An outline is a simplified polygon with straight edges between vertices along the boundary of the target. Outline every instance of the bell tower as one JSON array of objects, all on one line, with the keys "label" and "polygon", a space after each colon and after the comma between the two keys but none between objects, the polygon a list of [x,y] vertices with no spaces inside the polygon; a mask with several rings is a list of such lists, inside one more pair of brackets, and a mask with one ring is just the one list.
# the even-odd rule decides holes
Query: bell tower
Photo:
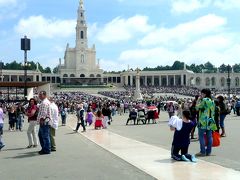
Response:
[{"label": "bell tower", "polygon": [[87,24],[85,19],[85,15],[84,4],[83,0],[80,0],[79,3],[78,11],[78,15],[76,29],[76,49],[84,49],[88,47],[87,30]]}]

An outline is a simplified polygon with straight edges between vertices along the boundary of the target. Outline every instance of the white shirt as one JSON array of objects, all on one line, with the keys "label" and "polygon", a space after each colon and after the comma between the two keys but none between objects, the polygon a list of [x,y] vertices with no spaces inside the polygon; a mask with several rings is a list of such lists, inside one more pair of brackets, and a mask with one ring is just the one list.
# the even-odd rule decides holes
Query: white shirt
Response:
[{"label": "white shirt", "polygon": [[177,129],[177,130],[181,130],[183,122],[181,118],[180,120],[180,118],[176,116],[172,116],[169,120],[169,121],[168,125]]},{"label": "white shirt", "polygon": [[58,107],[53,101],[50,105],[51,112],[52,118],[50,122],[51,127],[55,129],[59,128],[58,127],[58,119],[59,121],[58,117],[59,111],[58,112]]},{"label": "white shirt", "polygon": [[3,124],[4,123],[3,119],[4,121],[4,113],[2,108],[0,108],[0,124]]}]

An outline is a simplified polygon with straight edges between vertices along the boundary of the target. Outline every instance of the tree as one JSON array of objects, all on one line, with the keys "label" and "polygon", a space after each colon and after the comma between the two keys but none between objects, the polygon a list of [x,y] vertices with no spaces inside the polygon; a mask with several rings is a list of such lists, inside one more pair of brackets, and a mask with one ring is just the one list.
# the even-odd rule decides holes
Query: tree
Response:
[{"label": "tree", "polygon": [[219,68],[219,72],[223,73],[226,72],[227,72],[227,66],[224,64],[222,64]]},{"label": "tree", "polygon": [[51,73],[51,68],[50,67],[46,67],[43,72],[46,73]]},{"label": "tree", "polygon": [[233,70],[235,73],[239,73],[240,71],[240,64],[236,64],[234,65],[233,66]]},{"label": "tree", "polygon": [[175,61],[172,66],[171,69],[174,70],[180,70],[184,69],[184,62],[176,61]]},{"label": "tree", "polygon": [[57,74],[59,70],[59,66],[55,66],[57,67],[53,68],[52,72],[55,74]]},{"label": "tree", "polygon": [[208,62],[204,64],[205,69],[210,70],[214,70],[214,66],[209,62]]}]

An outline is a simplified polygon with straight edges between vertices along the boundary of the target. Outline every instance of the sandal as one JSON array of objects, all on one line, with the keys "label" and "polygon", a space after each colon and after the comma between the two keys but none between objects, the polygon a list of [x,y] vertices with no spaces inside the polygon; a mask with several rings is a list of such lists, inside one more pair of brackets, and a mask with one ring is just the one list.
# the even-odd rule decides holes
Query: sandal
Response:
[{"label": "sandal", "polygon": [[34,146],[30,145],[28,146],[26,147],[29,148],[33,147]]}]

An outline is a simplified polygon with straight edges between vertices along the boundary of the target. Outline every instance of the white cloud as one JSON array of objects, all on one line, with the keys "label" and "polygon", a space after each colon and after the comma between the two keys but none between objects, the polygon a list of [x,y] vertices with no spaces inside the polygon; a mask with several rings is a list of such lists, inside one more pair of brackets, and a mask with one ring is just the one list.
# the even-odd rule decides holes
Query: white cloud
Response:
[{"label": "white cloud", "polygon": [[207,7],[211,4],[211,0],[172,0],[171,5],[172,7],[171,12],[174,13],[190,13],[196,10]]},{"label": "white cloud", "polygon": [[175,47],[178,45],[183,45],[190,41],[191,41],[204,35],[215,33],[219,32],[224,26],[227,22],[228,21],[224,18],[213,14],[209,14],[209,15],[204,16],[192,21],[186,23],[180,24],[172,28],[168,28],[162,27],[158,29],[151,32],[147,35],[141,40],[140,39],[139,44],[143,46],[154,45],[165,45],[169,47],[173,46]]},{"label": "white cloud", "polygon": [[123,64],[122,62],[114,60],[101,59],[100,62],[100,68],[104,70],[105,71],[120,71],[124,69],[127,69],[128,64],[127,66],[127,64]]},{"label": "white cloud", "polygon": [[233,44],[233,40],[231,39],[231,35],[230,35],[218,34],[220,35],[216,35],[204,37],[188,45],[188,46],[191,50],[196,52],[200,50],[199,49],[202,51],[208,52],[209,51],[220,51],[224,50]]},{"label": "white cloud", "polygon": [[154,27],[148,24],[148,17],[144,16],[137,15],[126,19],[125,19],[118,17],[114,19],[110,22],[105,25],[101,31],[97,34],[97,38],[100,42],[105,43],[114,43],[124,41],[126,41],[132,38],[137,34],[140,33],[144,33],[148,32],[154,28]]},{"label": "white cloud", "polygon": [[64,37],[68,37],[75,33],[76,20],[66,20],[52,19],[48,19],[40,15],[41,16],[30,16],[29,18],[20,20],[15,28],[16,32],[22,35],[27,35],[32,38],[49,38]]},{"label": "white cloud", "polygon": [[0,0],[0,7],[5,7],[11,5],[11,6],[14,5],[14,7],[17,3],[17,0]]},{"label": "white cloud", "polygon": [[16,18],[20,13],[21,12],[25,9],[26,5],[25,1],[23,0],[19,4],[19,0],[0,0],[0,20],[6,20],[14,18]]},{"label": "white cloud", "polygon": [[[147,67],[155,67],[159,65],[172,65],[174,61],[178,60],[184,62],[188,64],[193,64],[191,63],[200,64],[205,63],[208,61],[217,66],[219,66],[224,63],[226,64],[227,63],[232,64],[239,63],[239,59],[236,58],[240,56],[239,47],[240,49],[240,44],[236,44],[233,46],[229,47],[223,51],[212,50],[205,51],[204,49],[198,49],[198,51],[193,50],[190,48],[183,51],[175,51],[160,47],[151,49],[141,49],[129,50],[121,53],[119,61],[115,63],[118,64],[129,64],[131,68],[135,68],[138,67],[142,68]],[[112,67],[113,69],[113,64]],[[125,69],[127,68],[122,68]]]},{"label": "white cloud", "polygon": [[234,9],[237,8],[239,9],[240,7],[240,1],[238,0],[215,0],[214,2],[214,6],[215,6],[224,10]]}]

